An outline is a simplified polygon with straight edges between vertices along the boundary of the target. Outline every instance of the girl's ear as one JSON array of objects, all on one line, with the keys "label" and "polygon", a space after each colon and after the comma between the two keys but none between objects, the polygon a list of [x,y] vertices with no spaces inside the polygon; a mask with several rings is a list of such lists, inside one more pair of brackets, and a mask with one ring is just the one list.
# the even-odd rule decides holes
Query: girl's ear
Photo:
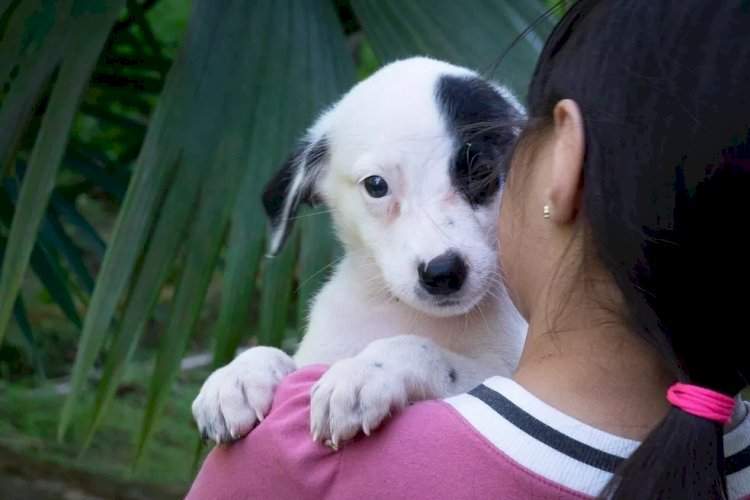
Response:
[{"label": "girl's ear", "polygon": [[560,223],[566,223],[571,221],[577,212],[580,199],[580,193],[583,183],[583,165],[585,146],[585,136],[583,118],[577,103],[570,99],[564,99],[557,103],[553,112],[554,140],[552,149],[551,182],[548,193],[552,209],[550,215],[551,220]]}]

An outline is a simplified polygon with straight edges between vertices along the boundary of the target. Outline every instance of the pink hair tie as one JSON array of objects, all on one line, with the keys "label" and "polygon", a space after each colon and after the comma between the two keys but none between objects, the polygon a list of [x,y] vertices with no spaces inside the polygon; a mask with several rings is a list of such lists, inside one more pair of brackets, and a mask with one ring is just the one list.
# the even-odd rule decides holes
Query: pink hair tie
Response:
[{"label": "pink hair tie", "polygon": [[732,415],[735,403],[735,399],[724,394],[705,388],[699,386],[681,383],[677,382],[670,387],[667,392],[667,399],[674,406],[690,414],[712,421],[722,424],[728,424],[731,420]]}]

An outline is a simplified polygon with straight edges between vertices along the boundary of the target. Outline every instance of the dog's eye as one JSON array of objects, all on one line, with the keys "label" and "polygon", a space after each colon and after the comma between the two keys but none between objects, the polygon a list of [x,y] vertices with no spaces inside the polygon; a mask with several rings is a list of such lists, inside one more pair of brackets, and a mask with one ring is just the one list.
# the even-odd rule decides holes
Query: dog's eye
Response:
[{"label": "dog's eye", "polygon": [[364,179],[364,186],[367,192],[371,197],[376,198],[380,198],[389,193],[388,185],[382,177],[375,175],[368,177]]}]

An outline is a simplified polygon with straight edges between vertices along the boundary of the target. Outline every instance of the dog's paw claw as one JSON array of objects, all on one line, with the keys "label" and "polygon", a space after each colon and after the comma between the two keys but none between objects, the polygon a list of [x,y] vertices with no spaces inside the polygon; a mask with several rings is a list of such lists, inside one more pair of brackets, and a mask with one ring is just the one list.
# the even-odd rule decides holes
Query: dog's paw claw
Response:
[{"label": "dog's paw claw", "polygon": [[393,410],[403,408],[408,402],[406,382],[393,370],[379,368],[374,370],[372,364],[354,357],[337,362],[324,375],[311,391],[311,433],[315,441],[321,440],[338,448],[342,442],[349,440],[361,431],[366,435],[370,435]]},{"label": "dog's paw claw", "polygon": [[283,377],[295,369],[294,361],[280,350],[266,347],[256,347],[246,351],[229,364],[215,371],[206,381],[192,405],[192,411],[203,441],[211,440],[219,444],[235,441],[250,432],[255,425],[263,420],[270,407],[276,386]]}]

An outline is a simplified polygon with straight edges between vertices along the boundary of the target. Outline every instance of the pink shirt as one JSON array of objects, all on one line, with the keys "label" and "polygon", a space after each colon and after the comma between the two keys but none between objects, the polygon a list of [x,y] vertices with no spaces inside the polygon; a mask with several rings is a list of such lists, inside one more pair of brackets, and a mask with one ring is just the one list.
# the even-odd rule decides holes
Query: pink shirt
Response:
[{"label": "pink shirt", "polygon": [[[326,368],[317,366],[296,371],[281,382],[276,393],[270,414],[249,436],[233,445],[214,448],[203,465],[188,495],[188,499],[373,499],[377,498],[400,499],[480,499],[484,498],[541,499],[592,498],[610,478],[614,466],[636,448],[638,443],[605,433],[577,421],[548,406],[509,379],[494,377],[469,393],[442,401],[425,401],[413,405],[388,420],[369,437],[360,437],[342,445],[338,453],[311,440],[309,428],[310,389]],[[750,432],[750,418],[724,439],[727,452],[737,465],[728,477],[731,498],[746,498],[750,492]]]}]

